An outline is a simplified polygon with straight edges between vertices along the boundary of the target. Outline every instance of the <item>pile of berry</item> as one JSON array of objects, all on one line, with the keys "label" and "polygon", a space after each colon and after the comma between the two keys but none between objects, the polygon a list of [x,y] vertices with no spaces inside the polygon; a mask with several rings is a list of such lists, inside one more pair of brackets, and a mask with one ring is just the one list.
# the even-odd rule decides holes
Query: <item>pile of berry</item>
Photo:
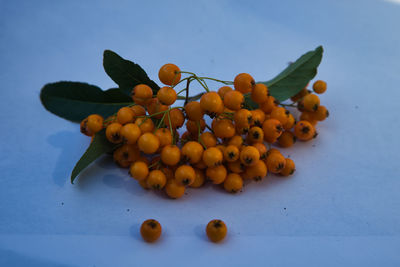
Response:
[{"label": "pile of berry", "polygon": [[[114,115],[106,119],[94,113],[81,122],[81,132],[90,137],[104,128],[108,142],[121,145],[113,152],[114,159],[120,167],[129,168],[130,175],[137,180],[144,189],[164,190],[170,198],[180,198],[184,193],[187,186],[195,188],[201,187],[206,181],[221,185],[227,192],[236,193],[242,189],[244,180],[260,181],[269,173],[290,176],[295,170],[295,165],[292,159],[284,157],[278,149],[271,147],[272,143],[284,148],[292,146],[298,140],[307,141],[318,136],[315,127],[318,121],[323,121],[329,114],[327,109],[321,105],[319,97],[305,88],[291,98],[292,103],[278,103],[273,96],[269,95],[267,86],[262,83],[256,83],[248,73],[242,73],[236,76],[233,82],[198,76],[193,73],[181,71],[175,64],[165,64],[159,71],[160,81],[165,85],[154,95],[152,89],[146,84],[136,85],[131,92],[134,104],[122,108]],[[191,81],[197,81],[206,91],[201,97],[200,101],[189,101],[189,86]],[[321,94],[326,91],[327,84],[319,79],[313,85],[314,93]],[[206,80],[212,80],[225,84],[216,92],[209,90]],[[186,80],[186,87],[177,93],[174,87]],[[186,100],[184,106],[172,106],[178,98]],[[300,114],[298,122],[288,109]],[[177,130],[185,125],[187,130],[181,135]],[[205,114],[212,120],[210,124],[206,123]],[[187,74],[188,77],[181,79],[181,74]],[[178,97],[184,92],[186,97]],[[254,105],[246,105],[249,101]]]}]

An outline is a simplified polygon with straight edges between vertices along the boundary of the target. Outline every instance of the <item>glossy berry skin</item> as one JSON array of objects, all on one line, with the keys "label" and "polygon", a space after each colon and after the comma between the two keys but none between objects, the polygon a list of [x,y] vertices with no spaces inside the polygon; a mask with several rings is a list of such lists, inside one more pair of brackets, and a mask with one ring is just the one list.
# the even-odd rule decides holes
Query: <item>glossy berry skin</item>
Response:
[{"label": "glossy berry skin", "polygon": [[219,165],[222,164],[223,156],[222,152],[217,148],[215,147],[210,147],[203,152],[202,159],[205,164],[209,167],[214,167]]},{"label": "glossy berry skin", "polygon": [[189,141],[181,148],[182,158],[186,161],[187,161],[191,164],[195,164],[202,160],[202,157],[204,150],[201,144],[195,141]]},{"label": "glossy berry skin", "polygon": [[251,166],[246,168],[245,175],[247,179],[251,179],[255,181],[261,181],[267,174],[267,169],[266,165],[262,160],[258,160],[255,164]]},{"label": "glossy berry skin", "polygon": [[134,113],[135,115],[135,117],[139,116],[143,116],[147,113],[146,112],[143,106],[138,105],[134,105],[130,107]]},{"label": "glossy berry skin", "polygon": [[135,115],[132,109],[128,107],[121,107],[117,113],[117,122],[118,122],[123,125],[127,123],[131,123],[134,121],[135,117]]},{"label": "glossy berry skin", "polygon": [[106,127],[106,136],[109,142],[114,143],[119,143],[122,141],[122,137],[120,131],[122,127],[123,126],[119,123],[112,123]]},{"label": "glossy berry skin", "polygon": [[160,89],[157,93],[157,97],[160,102],[161,103],[168,106],[174,104],[177,98],[177,94],[176,92],[173,88],[166,86],[161,88]]},{"label": "glossy berry skin", "polygon": [[158,75],[161,82],[166,85],[173,85],[177,84],[180,80],[181,79],[181,75],[179,67],[171,63],[170,63],[163,65],[160,69]]},{"label": "glossy berry skin", "polygon": [[285,158],[286,162],[285,166],[280,173],[283,176],[287,176],[292,175],[295,171],[295,165],[294,161],[289,158]]},{"label": "glossy berry skin", "polygon": [[95,134],[92,131],[91,132],[87,126],[88,118],[85,118],[85,119],[81,121],[80,126],[80,132],[86,135],[87,136],[92,136]]},{"label": "glossy berry skin", "polygon": [[159,141],[158,137],[151,133],[145,133],[141,135],[138,140],[138,146],[140,150],[146,154],[154,154],[158,149],[160,145],[160,141]]},{"label": "glossy berry skin", "polygon": [[139,181],[145,180],[147,177],[149,173],[148,164],[142,161],[137,161],[131,164],[133,165],[130,166],[130,170],[129,172],[131,176],[135,179]]},{"label": "glossy berry skin", "polygon": [[266,164],[268,171],[270,171],[272,173],[279,173],[284,169],[286,162],[285,158],[279,153],[273,153],[269,155],[268,156],[266,160]]},{"label": "glossy berry skin", "polygon": [[236,111],[242,108],[242,107],[244,103],[244,97],[242,93],[241,92],[232,90],[225,93],[223,102],[225,107],[226,107],[231,110]]},{"label": "glossy berry skin", "polygon": [[192,101],[188,103],[184,107],[186,115],[187,116],[189,120],[196,121],[198,121],[202,119],[203,117],[203,112],[201,108],[200,102],[194,101]]},{"label": "glossy berry skin", "polygon": [[218,165],[220,166],[212,167],[208,167],[206,170],[206,175],[207,179],[211,181],[214,184],[220,184],[224,182],[227,176],[227,172],[226,168],[222,165]]},{"label": "glossy berry skin", "polygon": [[141,134],[141,130],[140,129],[136,124],[132,123],[128,123],[121,127],[120,133],[124,141],[128,144],[136,144],[137,141]]},{"label": "glossy berry skin", "polygon": [[317,110],[319,105],[320,105],[320,100],[318,96],[314,94],[307,94],[303,99],[300,104],[300,108],[304,108],[304,110],[311,111],[315,111]]},{"label": "glossy berry skin", "polygon": [[97,114],[92,114],[87,117],[87,128],[88,128],[90,132],[95,133],[99,132],[102,128],[103,130],[103,124],[104,120],[103,117]]},{"label": "glossy berry skin", "polygon": [[157,221],[153,219],[149,219],[149,220],[144,221],[141,226],[140,231],[142,238],[147,242],[155,242],[160,237],[162,232],[162,228],[158,221]]},{"label": "glossy berry skin", "polygon": [[202,117],[201,119],[197,121],[187,120],[186,123],[186,128],[188,132],[192,134],[197,136],[199,131],[199,125],[200,127],[200,132],[201,132],[205,129],[206,125],[206,123],[204,119]]},{"label": "glossy berry skin", "polygon": [[296,122],[295,118],[294,117],[291,113],[289,113],[287,118],[287,122],[286,123],[282,125],[285,130],[290,130],[292,127],[293,129],[293,127]]},{"label": "glossy berry skin", "polygon": [[262,160],[266,158],[267,154],[267,149],[265,145],[263,144],[265,143],[255,143],[251,145],[253,146],[259,151],[260,155],[260,159],[262,159]]},{"label": "glossy berry skin", "polygon": [[140,117],[142,118],[137,118],[135,121],[135,123],[140,129],[142,133],[152,132],[153,131],[155,127],[153,121],[149,118],[144,118]]},{"label": "glossy berry skin", "polygon": [[176,199],[180,198],[184,195],[185,191],[185,186],[182,185],[177,183],[178,182],[174,179],[171,179],[170,181],[169,179],[165,187],[165,191],[167,195],[171,198]]},{"label": "glossy berry skin", "polygon": [[251,75],[246,73],[241,73],[237,75],[234,80],[234,89],[244,94],[251,92],[255,86],[255,81]]},{"label": "glossy berry skin", "polygon": [[195,180],[196,176],[194,169],[190,166],[186,165],[182,165],[178,167],[175,172],[175,179],[178,184],[184,186],[188,186],[192,184]]},{"label": "glossy berry skin", "polygon": [[321,80],[317,80],[313,85],[313,89],[315,93],[319,94],[323,94],[326,90],[327,88],[327,84],[326,82]]},{"label": "glossy berry skin", "polygon": [[228,92],[234,90],[229,86],[222,86],[222,87],[218,89],[218,94],[220,95],[221,99],[224,99],[225,94]]},{"label": "glossy berry skin", "polygon": [[287,121],[289,116],[290,112],[285,109],[286,108],[280,107],[275,107],[272,111],[270,115],[270,118],[273,119],[277,119],[282,125],[286,124]]},{"label": "glossy berry skin", "polygon": [[168,109],[168,106],[165,105],[160,102],[158,98],[153,98],[149,100],[146,106],[148,112],[150,116],[151,114],[153,118],[160,119],[163,117],[164,113],[161,113]]},{"label": "glossy berry skin", "polygon": [[225,237],[227,233],[227,228],[224,222],[221,220],[214,219],[209,222],[206,227],[206,233],[210,241],[214,242],[218,242],[222,241]]},{"label": "glossy berry skin", "polygon": [[212,128],[213,128],[214,134],[217,138],[219,138],[224,139],[233,137],[235,134],[235,127],[231,120],[225,119],[220,120],[216,121]]},{"label": "glossy berry skin", "polygon": [[253,125],[257,126],[262,127],[262,125],[265,120],[265,113],[260,109],[254,109],[256,110],[251,110],[252,118],[253,121]]},{"label": "glossy berry skin", "polygon": [[296,141],[296,138],[292,132],[288,131],[284,131],[280,137],[278,138],[278,142],[279,146],[284,147],[282,148],[287,148],[293,146],[293,145]]},{"label": "glossy berry skin", "polygon": [[267,119],[269,120],[265,120],[262,127],[264,132],[264,138],[266,142],[273,143],[271,140],[275,140],[282,134],[283,130],[283,129],[282,125],[280,121],[275,119]]},{"label": "glossy berry skin", "polygon": [[231,173],[229,174],[228,174],[225,180],[223,185],[225,190],[230,193],[236,193],[242,189],[243,187],[243,180],[241,176],[239,174],[235,173]]},{"label": "glossy berry skin", "polygon": [[215,92],[207,92],[201,97],[200,101],[200,105],[203,112],[213,118],[219,114],[223,111],[223,103],[221,97]]},{"label": "glossy berry skin", "polygon": [[276,106],[275,102],[275,98],[272,96],[268,96],[267,101],[261,103],[259,108],[267,114],[271,113],[272,111]]},{"label": "glossy berry skin", "polygon": [[132,162],[136,161],[140,155],[138,148],[134,145],[125,144],[113,151],[113,156],[114,160],[119,166],[124,168],[128,168]]},{"label": "glossy berry skin", "polygon": [[315,112],[305,111],[303,111],[300,116],[300,120],[306,121],[310,122],[311,125],[315,126],[318,122],[315,116]]},{"label": "glossy berry skin", "polygon": [[240,160],[243,165],[247,166],[251,166],[255,164],[260,158],[260,155],[258,150],[253,146],[245,146],[247,147],[243,147],[240,153]]},{"label": "glossy berry skin", "polygon": [[168,145],[171,145],[173,140],[173,138],[169,129],[164,128],[160,128],[156,130],[154,134],[157,136],[160,142],[160,148],[162,148]]},{"label": "glossy berry skin", "polygon": [[267,101],[268,99],[268,89],[266,85],[259,83],[255,85],[253,90],[251,92],[251,99],[256,103],[261,104]]},{"label": "glossy berry skin", "polygon": [[309,94],[309,92],[306,87],[308,86],[304,87],[306,88],[303,88],[300,92],[295,95],[296,96],[291,97],[291,100],[294,102],[296,102],[300,100],[305,96],[308,94]]},{"label": "glossy berry skin", "polygon": [[161,161],[165,164],[169,166],[174,166],[178,164],[180,160],[181,154],[181,152],[179,148],[175,145],[168,145],[164,147],[161,152]]},{"label": "glossy berry skin", "polygon": [[253,120],[252,114],[249,110],[245,109],[241,109],[234,113],[234,121],[236,126],[241,127],[248,127],[252,124]]},{"label": "glossy berry skin", "polygon": [[239,148],[233,145],[229,145],[225,147],[223,152],[224,156],[224,159],[229,162],[233,162],[238,160],[239,159],[239,155],[240,153]]},{"label": "glossy berry skin", "polygon": [[145,84],[138,84],[133,88],[132,95],[133,98],[137,98],[141,100],[146,100],[152,98],[153,94],[152,88]]},{"label": "glossy berry skin", "polygon": [[205,146],[206,148],[215,147],[217,144],[217,140],[215,136],[210,132],[204,132],[200,135],[200,139]]},{"label": "glossy berry skin", "polygon": [[323,121],[324,120],[329,116],[329,112],[325,106],[321,105],[320,105],[314,113],[314,118],[319,121]]},{"label": "glossy berry skin", "polygon": [[198,188],[202,186],[204,184],[205,180],[205,175],[203,170],[196,168],[194,168],[196,176],[194,182],[189,186],[193,188]]},{"label": "glossy berry skin", "polygon": [[167,180],[165,174],[160,170],[151,170],[147,178],[147,183],[148,187],[153,188],[151,189],[159,190],[163,188],[166,184]]},{"label": "glossy berry skin", "polygon": [[306,141],[310,140],[316,136],[316,132],[314,127],[310,122],[306,121],[301,121],[297,122],[294,128],[294,134],[297,138],[298,139],[302,141]]},{"label": "glossy berry skin", "polygon": [[183,112],[179,109],[175,108],[169,111],[169,120],[167,116],[166,114],[166,118],[164,120],[164,124],[165,122],[168,128],[170,127],[169,121],[170,118],[171,122],[172,129],[179,129],[183,125],[185,120]]},{"label": "glossy berry skin", "polygon": [[264,132],[261,128],[257,126],[252,126],[254,127],[251,127],[248,133],[247,139],[250,144],[258,143],[262,143],[264,140]]},{"label": "glossy berry skin", "polygon": [[227,166],[230,172],[237,173],[239,174],[245,171],[245,166],[239,161],[241,160],[238,160],[234,162],[229,162],[228,161]]},{"label": "glossy berry skin", "polygon": [[244,142],[243,137],[239,135],[237,135],[233,136],[228,142],[228,145],[233,145],[239,148],[239,150],[242,146]]}]

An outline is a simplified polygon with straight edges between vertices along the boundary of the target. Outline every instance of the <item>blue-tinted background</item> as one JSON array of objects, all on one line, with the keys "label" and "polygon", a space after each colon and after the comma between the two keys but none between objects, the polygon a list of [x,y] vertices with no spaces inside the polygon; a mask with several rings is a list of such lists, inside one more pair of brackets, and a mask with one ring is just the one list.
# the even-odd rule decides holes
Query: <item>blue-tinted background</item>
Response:
[{"label": "blue-tinted background", "polygon": [[[317,266],[367,265],[399,266],[400,228],[399,134],[400,6],[399,1],[368,0],[342,1],[75,1],[2,1],[0,5],[0,119],[1,123],[0,156],[0,266],[126,266],[151,264],[180,265],[256,265]],[[172,62],[186,70],[231,81],[238,72],[249,72],[259,81],[270,79],[303,53],[319,45],[324,45],[325,53],[317,78],[328,81],[328,91],[320,99],[330,109],[331,117],[318,125],[319,137],[315,140],[283,151],[297,163],[297,173],[289,179],[270,178],[261,183],[248,185],[240,195],[230,195],[209,186],[199,190],[189,190],[186,196],[178,200],[169,200],[144,190],[108,159],[101,159],[86,170],[75,185],[69,184],[69,175],[74,165],[89,144],[89,139],[79,133],[78,125],[59,118],[46,111],[40,104],[39,91],[45,83],[63,80],[84,81],[106,89],[115,86],[102,69],[102,51],[111,48],[122,56],[139,63],[157,83],[157,71],[162,64]],[[138,234],[139,223],[148,218],[154,218],[160,221],[165,230],[160,242],[150,245],[143,242]],[[221,218],[228,224],[229,234],[225,242],[216,246],[205,239],[204,230],[206,223],[212,218]]]}]

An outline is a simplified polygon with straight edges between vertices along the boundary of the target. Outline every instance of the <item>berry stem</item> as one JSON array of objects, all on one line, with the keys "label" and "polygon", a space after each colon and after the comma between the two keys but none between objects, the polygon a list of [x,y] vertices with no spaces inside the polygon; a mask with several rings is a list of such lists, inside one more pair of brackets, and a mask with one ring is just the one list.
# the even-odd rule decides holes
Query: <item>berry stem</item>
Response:
[{"label": "berry stem", "polygon": [[189,95],[189,87],[191,80],[189,79],[187,80],[186,89],[186,95],[184,105],[185,107],[188,101]]},{"label": "berry stem", "polygon": [[173,143],[175,146],[175,136],[172,129],[172,125],[170,116],[170,112],[168,112],[172,109],[170,108],[169,107],[167,115],[168,117],[169,126],[171,134],[173,138]]},{"label": "berry stem", "polygon": [[207,148],[204,144],[200,137],[201,133],[201,130],[200,121],[196,121],[196,122],[198,129],[198,142],[202,145],[204,149],[208,149]]},{"label": "berry stem", "polygon": [[290,104],[278,103],[278,105],[282,106],[293,107],[297,107],[294,103]]},{"label": "berry stem", "polygon": [[156,130],[160,128],[162,124],[167,113],[164,112],[164,113],[161,119],[156,128]]},{"label": "berry stem", "polygon": [[226,85],[233,85],[233,82],[231,81],[225,81],[209,77],[198,77],[198,78],[203,80],[206,79],[211,80],[222,83]]}]

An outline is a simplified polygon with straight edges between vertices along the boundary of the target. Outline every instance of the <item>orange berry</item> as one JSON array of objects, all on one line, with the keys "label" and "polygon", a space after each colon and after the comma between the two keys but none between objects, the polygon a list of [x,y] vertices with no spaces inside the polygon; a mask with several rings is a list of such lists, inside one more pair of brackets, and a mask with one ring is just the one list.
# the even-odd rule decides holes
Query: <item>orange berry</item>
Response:
[{"label": "orange berry", "polygon": [[165,185],[167,181],[165,174],[160,170],[151,170],[147,178],[147,185],[151,188],[157,190],[158,190],[162,189]]},{"label": "orange berry", "polygon": [[297,122],[294,128],[294,134],[297,138],[298,139],[302,141],[307,141],[315,137],[316,137],[316,132],[314,127],[310,122],[306,121],[301,121]]},{"label": "orange berry", "polygon": [[188,103],[184,107],[186,115],[187,116],[189,120],[196,121],[201,120],[203,117],[203,111],[202,111],[200,103],[196,101],[192,101]]},{"label": "orange berry", "polygon": [[287,121],[284,125],[283,123],[283,128],[286,130],[288,130],[292,128],[293,128],[294,125],[296,121],[294,117],[290,112],[288,115]]},{"label": "orange berry", "polygon": [[217,140],[215,136],[210,132],[203,132],[199,137],[202,143],[203,144],[204,144],[206,148],[215,147],[217,144]]},{"label": "orange berry", "polygon": [[258,143],[262,143],[264,140],[264,134],[263,130],[259,127],[258,126],[254,126],[250,128],[247,136],[248,138],[248,142],[251,144]]},{"label": "orange berry", "polygon": [[169,120],[167,117],[164,119],[164,123],[166,123],[168,127],[170,127],[169,122],[170,119],[171,123],[172,129],[178,129],[184,124],[185,120],[183,113],[180,109],[174,108],[169,111]]},{"label": "orange berry", "polygon": [[214,132],[214,135],[218,138],[224,139],[233,137],[235,134],[235,127],[231,120],[225,119],[221,119],[223,120],[217,120],[215,123],[212,128]]},{"label": "orange berry", "polygon": [[161,226],[158,221],[151,219],[150,220],[146,220],[141,226],[140,231],[142,238],[147,242],[155,242],[161,235],[162,230]]},{"label": "orange berry", "polygon": [[203,112],[213,118],[219,114],[222,113],[223,109],[223,103],[221,97],[215,92],[207,92],[201,97],[200,101],[200,105]]},{"label": "orange berry", "polygon": [[233,136],[228,142],[228,145],[233,145],[240,149],[242,146],[244,142],[243,137],[239,135],[237,135]]},{"label": "orange berry", "polygon": [[175,90],[173,88],[166,86],[166,87],[159,88],[161,89],[157,92],[157,97],[159,101],[163,104],[168,106],[174,104],[177,98],[177,94]]},{"label": "orange berry", "polygon": [[295,165],[294,161],[289,158],[284,159],[286,160],[285,166],[280,173],[283,176],[287,176],[292,175],[295,171]]},{"label": "orange berry", "polygon": [[208,148],[203,152],[202,159],[205,164],[209,167],[214,167],[222,164],[223,156],[222,152],[217,148],[215,147],[211,147],[209,148]]},{"label": "orange berry", "polygon": [[181,152],[179,148],[175,145],[168,145],[164,147],[161,152],[161,161],[165,164],[169,166],[174,166],[178,164],[180,160],[181,154]]},{"label": "orange berry", "polygon": [[266,161],[266,165],[269,172],[270,171],[272,173],[279,173],[284,169],[286,162],[285,158],[279,153],[272,153],[267,157]]},{"label": "orange berry", "polygon": [[203,118],[198,121],[196,121],[188,120],[186,123],[186,128],[188,132],[194,135],[198,135],[199,129],[199,125],[200,127],[200,132],[201,132],[205,129],[206,125],[205,121]]},{"label": "orange berry", "polygon": [[318,96],[314,94],[307,94],[299,104],[299,107],[304,109],[308,111],[315,111],[317,110],[319,105],[320,105],[320,100]]},{"label": "orange berry", "polygon": [[289,116],[290,112],[285,109],[286,108],[280,107],[276,107],[271,111],[270,118],[272,119],[276,119],[281,122],[282,125],[286,124],[287,121]]},{"label": "orange berry", "polygon": [[114,161],[120,166],[124,168],[128,168],[132,162],[136,161],[140,155],[139,151],[136,146],[127,144],[125,144],[115,150],[113,154]]},{"label": "orange berry", "polygon": [[129,144],[135,144],[140,136],[141,135],[141,131],[139,127],[136,124],[132,123],[127,123],[120,129],[120,133],[124,141]]},{"label": "orange berry", "polygon": [[321,121],[325,120],[329,115],[329,112],[325,106],[320,105],[314,113],[314,116],[316,120]]},{"label": "orange berry", "polygon": [[266,146],[262,143],[255,143],[251,146],[253,146],[259,151],[260,155],[260,159],[265,159],[267,156],[267,150]]},{"label": "orange berry", "polygon": [[309,94],[309,92],[306,87],[307,87],[307,86],[304,88],[295,95],[291,97],[291,100],[294,102],[296,102],[302,99],[302,98],[308,94]]},{"label": "orange berry", "polygon": [[172,179],[168,181],[165,187],[165,191],[167,195],[171,198],[175,199],[180,198],[184,195],[186,188],[185,190],[185,186],[178,184],[176,180],[174,179]]},{"label": "orange berry", "polygon": [[142,133],[152,132],[153,131],[155,127],[153,122],[151,118],[142,117],[135,119],[135,124],[139,127]]},{"label": "orange berry", "polygon": [[138,116],[142,116],[146,115],[146,112],[143,106],[137,105],[132,106],[130,107],[134,113],[136,118]]},{"label": "orange berry", "polygon": [[112,123],[108,125],[106,129],[106,136],[109,142],[114,143],[119,143],[122,141],[122,137],[120,132],[122,127],[123,126],[119,123]]},{"label": "orange berry", "polygon": [[228,174],[224,182],[224,188],[227,192],[232,193],[236,193],[242,189],[243,185],[243,180],[241,176],[239,174],[235,173],[231,173],[229,174]]},{"label": "orange berry", "polygon": [[181,79],[181,75],[179,67],[173,64],[169,63],[164,65],[160,68],[158,75],[161,82],[166,85],[173,85],[177,84],[180,80]]},{"label": "orange berry", "polygon": [[87,126],[88,118],[85,118],[85,119],[81,121],[80,126],[80,132],[88,136],[92,136],[95,134],[92,131],[91,132]]},{"label": "orange berry", "polygon": [[191,185],[195,180],[196,176],[196,174],[194,170],[191,166],[186,165],[182,165],[178,167],[175,172],[175,178],[176,182],[180,185],[187,186]]},{"label": "orange berry", "polygon": [[153,98],[149,100],[147,104],[147,108],[149,115],[153,115],[152,117],[157,119],[161,119],[162,118],[164,114],[163,112],[167,110],[168,110],[168,106],[161,104],[158,98]]},{"label": "orange berry", "polygon": [[258,160],[255,164],[246,168],[245,175],[247,179],[251,179],[255,181],[261,181],[267,174],[267,168],[265,164],[262,160]]},{"label": "orange berry", "polygon": [[251,99],[256,103],[260,104],[266,102],[268,99],[268,89],[266,85],[261,83],[259,83],[255,85],[254,88],[251,93]]},{"label": "orange berry", "polygon": [[227,228],[225,224],[222,220],[213,220],[209,222],[206,227],[206,233],[209,239],[213,242],[219,242],[224,239],[227,233]]},{"label": "orange berry", "polygon": [[252,76],[246,73],[241,73],[237,75],[234,80],[234,89],[244,94],[247,93],[251,92],[255,86],[255,81]]},{"label": "orange berry", "polygon": [[296,141],[296,138],[292,132],[288,131],[284,131],[278,139],[278,143],[280,146],[285,148],[293,146],[293,145]]},{"label": "orange berry", "polygon": [[313,89],[317,94],[321,94],[325,92],[327,88],[327,84],[326,82],[321,80],[317,80],[313,85]]},{"label": "orange berry", "polygon": [[117,113],[117,122],[118,122],[123,125],[127,123],[129,123],[133,122],[135,118],[135,114],[134,114],[133,110],[128,107],[121,107]]},{"label": "orange berry", "polygon": [[137,98],[135,99],[146,100],[152,98],[153,94],[152,88],[145,84],[137,84],[133,89],[132,93],[132,97]]},{"label": "orange berry", "polygon": [[275,119],[269,119],[265,121],[264,122],[262,127],[264,132],[264,140],[270,143],[274,143],[269,141],[276,140],[282,133],[283,129],[282,125],[280,121]]},{"label": "orange berry", "polygon": [[245,165],[245,166],[249,166],[253,165],[260,159],[260,155],[258,149],[253,146],[244,146],[240,152],[240,159],[241,163]]},{"label": "orange berry", "polygon": [[168,145],[171,145],[173,140],[173,138],[169,129],[165,128],[160,128],[156,130],[154,134],[157,136],[160,142],[160,148],[162,148]]},{"label": "orange berry", "polygon": [[233,145],[227,145],[229,146],[225,147],[224,152],[223,150],[224,159],[229,162],[233,162],[238,160],[239,158],[240,151],[239,151],[238,147],[237,147]]},{"label": "orange berry", "polygon": [[87,124],[86,124],[89,131],[93,133],[96,133],[103,129],[103,124],[104,120],[102,116],[97,114],[92,114],[88,116],[87,120]]},{"label": "orange berry", "polygon": [[261,127],[262,127],[262,125],[265,120],[265,113],[260,109],[254,109],[256,110],[251,110],[252,117],[253,121],[253,125],[255,125]]},{"label": "orange berry", "polygon": [[135,179],[139,181],[144,180],[146,179],[149,173],[148,164],[142,161],[136,161],[130,166],[130,170],[129,172],[131,176]]},{"label": "orange berry", "polygon": [[261,104],[260,104],[259,108],[263,111],[268,114],[272,112],[272,110],[276,107],[275,98],[272,96],[268,96],[267,100]]},{"label": "orange berry", "polygon": [[182,157],[186,162],[187,160],[190,164],[194,164],[199,162],[202,158],[203,152],[204,150],[201,144],[195,141],[189,141],[181,148]]},{"label": "orange berry", "polygon": [[309,122],[314,126],[315,126],[318,122],[315,117],[315,112],[305,111],[303,111],[300,116],[300,120],[308,121]]},{"label": "orange berry", "polygon": [[238,160],[234,162],[228,162],[227,166],[229,170],[230,171],[234,173],[242,173],[245,169],[244,165],[242,164],[240,160]]},{"label": "orange berry", "polygon": [[138,146],[140,150],[146,154],[151,154],[155,153],[158,149],[160,145],[160,141],[159,141],[158,137],[151,133],[145,133],[141,135],[138,140]]},{"label": "orange berry", "polygon": [[234,111],[241,109],[244,103],[244,97],[242,93],[241,92],[232,90],[225,93],[223,102],[226,107]]},{"label": "orange berry", "polygon": [[219,184],[223,183],[226,178],[227,174],[227,170],[226,169],[223,165],[219,165],[219,166],[212,167],[208,167],[206,170],[206,175],[208,180],[209,180],[214,184]]},{"label": "orange berry", "polygon": [[205,180],[205,175],[203,170],[196,168],[194,168],[196,176],[194,182],[189,186],[193,188],[198,188],[202,186],[204,184]]},{"label": "orange berry", "polygon": [[245,109],[241,109],[234,113],[234,121],[237,127],[249,127],[253,121],[252,113],[249,110]]},{"label": "orange berry", "polygon": [[219,88],[218,93],[220,95],[221,99],[224,99],[225,94],[228,92],[234,90],[229,86],[221,86],[223,87]]}]

